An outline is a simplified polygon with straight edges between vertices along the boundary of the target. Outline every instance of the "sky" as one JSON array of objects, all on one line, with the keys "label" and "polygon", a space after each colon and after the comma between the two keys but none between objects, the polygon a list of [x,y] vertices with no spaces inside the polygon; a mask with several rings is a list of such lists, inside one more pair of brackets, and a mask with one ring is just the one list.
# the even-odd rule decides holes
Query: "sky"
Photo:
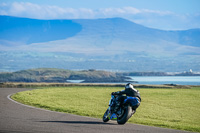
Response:
[{"label": "sky", "polygon": [[165,30],[184,30],[196,28],[200,28],[200,0],[0,0],[0,15],[5,15],[21,17],[40,19],[90,19],[107,18],[120,17],[145,26],[152,28],[160,29]]}]

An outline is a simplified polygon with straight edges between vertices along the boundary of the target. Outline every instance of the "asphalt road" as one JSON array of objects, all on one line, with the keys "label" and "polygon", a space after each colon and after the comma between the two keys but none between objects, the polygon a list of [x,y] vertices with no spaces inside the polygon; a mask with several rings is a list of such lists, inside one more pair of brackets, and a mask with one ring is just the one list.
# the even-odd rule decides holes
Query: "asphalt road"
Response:
[{"label": "asphalt road", "polygon": [[92,118],[62,113],[57,112],[53,112],[30,107],[19,104],[13,101],[8,98],[9,95],[20,91],[24,91],[29,89],[17,88],[0,88],[0,133],[188,133],[190,132],[169,129],[153,127],[134,124],[119,125],[114,121],[110,121],[107,123],[103,123],[101,119]]}]

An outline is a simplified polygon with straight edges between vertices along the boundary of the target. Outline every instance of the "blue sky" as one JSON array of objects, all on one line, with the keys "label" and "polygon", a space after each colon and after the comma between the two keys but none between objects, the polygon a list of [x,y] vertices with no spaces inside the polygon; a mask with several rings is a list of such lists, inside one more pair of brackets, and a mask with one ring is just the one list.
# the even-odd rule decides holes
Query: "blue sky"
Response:
[{"label": "blue sky", "polygon": [[161,29],[166,30],[184,30],[194,28],[200,28],[200,0],[0,0],[0,15],[9,15],[13,16],[33,18],[42,19],[89,19],[104,18],[121,17],[142,25],[153,28]]}]

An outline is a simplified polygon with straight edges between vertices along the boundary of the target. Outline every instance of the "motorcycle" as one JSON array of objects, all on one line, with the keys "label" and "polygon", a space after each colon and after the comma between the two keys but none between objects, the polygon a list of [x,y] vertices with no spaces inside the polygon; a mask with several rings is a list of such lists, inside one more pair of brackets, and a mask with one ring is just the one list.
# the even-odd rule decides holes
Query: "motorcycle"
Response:
[{"label": "motorcycle", "polygon": [[105,113],[104,112],[103,118],[103,122],[108,122],[110,120],[116,120],[118,124],[125,124],[128,120],[128,119],[132,117],[132,115],[136,112],[136,108],[140,105],[140,103],[137,98],[133,97],[127,97],[122,104],[118,110],[116,114],[114,111],[115,105],[116,104],[116,100],[118,96],[116,95],[112,95],[111,93],[111,98],[109,102],[109,106]]}]

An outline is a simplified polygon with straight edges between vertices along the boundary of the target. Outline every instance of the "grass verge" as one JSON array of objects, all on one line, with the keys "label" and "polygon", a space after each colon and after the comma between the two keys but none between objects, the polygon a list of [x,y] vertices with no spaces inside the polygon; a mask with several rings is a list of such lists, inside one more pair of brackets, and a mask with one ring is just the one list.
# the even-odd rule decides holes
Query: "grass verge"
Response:
[{"label": "grass verge", "polygon": [[[146,125],[162,127],[189,131],[200,132],[200,87],[196,87],[191,89],[161,89],[157,88],[155,89],[151,88],[147,88],[139,89],[142,98],[142,102],[136,113],[129,121],[130,123],[134,123]],[[75,114],[84,116],[88,116],[97,118],[101,118],[107,108],[110,97],[110,93],[114,91],[118,91],[124,88],[120,87],[112,87],[100,86],[102,87],[94,86],[70,86],[68,87],[52,87],[37,89],[29,91],[20,92],[12,96],[13,99],[26,104],[55,111]]]}]

